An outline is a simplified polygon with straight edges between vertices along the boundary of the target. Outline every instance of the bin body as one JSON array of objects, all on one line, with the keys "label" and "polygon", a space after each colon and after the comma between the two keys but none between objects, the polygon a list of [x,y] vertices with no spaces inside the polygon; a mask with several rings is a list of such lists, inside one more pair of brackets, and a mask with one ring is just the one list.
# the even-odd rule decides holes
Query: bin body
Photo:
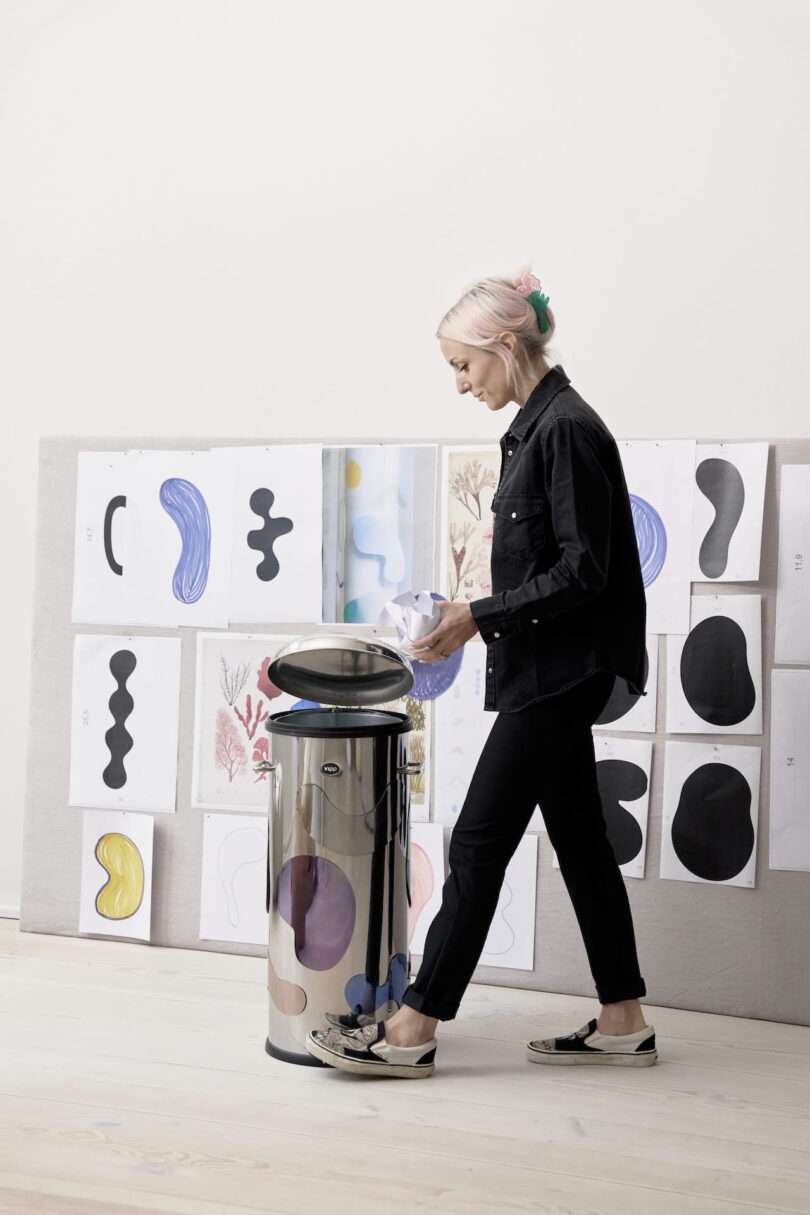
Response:
[{"label": "bin body", "polygon": [[269,1030],[265,1049],[277,1059],[315,1066],[323,1065],[305,1050],[308,1031],[326,1026],[325,1013],[369,1012],[379,1020],[399,1007],[409,976],[408,936],[410,787],[408,765],[410,718],[405,713],[359,708],[304,708],[271,715],[265,724],[270,736],[270,783],[267,872]]}]

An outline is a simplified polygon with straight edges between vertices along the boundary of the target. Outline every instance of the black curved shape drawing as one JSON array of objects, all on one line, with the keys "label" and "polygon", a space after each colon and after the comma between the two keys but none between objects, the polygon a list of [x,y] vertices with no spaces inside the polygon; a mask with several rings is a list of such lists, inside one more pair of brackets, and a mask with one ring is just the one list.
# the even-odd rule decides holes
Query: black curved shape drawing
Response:
[{"label": "black curved shape drawing", "polygon": [[134,708],[134,701],[126,686],[126,682],[134,670],[137,663],[136,655],[131,650],[118,650],[110,657],[109,668],[118,685],[109,700],[109,708],[114,720],[114,725],[105,732],[105,741],[112,758],[101,776],[105,784],[111,789],[120,789],[126,782],[127,776],[123,761],[133,745],[133,739],[123,724]]},{"label": "black curved shape drawing", "polygon": [[[617,676],[609,699],[594,724],[599,725],[605,725],[617,721],[627,713],[637,702],[640,696],[630,691],[626,680],[620,676]],[[644,670],[643,677],[645,688],[649,673],[649,655],[645,646]]]},{"label": "black curved shape drawing", "polygon": [[597,762],[596,768],[599,791],[608,837],[613,848],[617,863],[622,865],[638,856],[643,842],[643,833],[635,817],[622,805],[622,801],[633,801],[643,796],[647,789],[648,781],[646,773],[637,764],[621,759],[605,759]]},{"label": "black curved shape drawing", "polygon": [[684,694],[692,710],[704,720],[718,726],[729,726],[743,721],[754,710],[756,691],[749,667],[745,632],[735,620],[724,616],[711,616],[695,626],[686,638],[681,655],[680,674]]},{"label": "black curved shape drawing", "polygon": [[698,558],[701,571],[707,578],[718,578],[725,572],[728,562],[729,545],[744,508],[745,492],[743,478],[735,465],[725,459],[707,458],[698,465],[695,474],[697,485],[715,509],[715,518],[705,535],[701,544]]},{"label": "black curved shape drawing", "polygon": [[105,556],[111,571],[118,575],[123,575],[123,567],[115,558],[112,545],[112,522],[116,510],[126,506],[126,495],[117,495],[110,500],[106,508],[104,522],[104,546]]},{"label": "black curved shape drawing", "polygon": [[252,492],[249,502],[251,510],[263,520],[263,527],[247,532],[247,546],[264,554],[263,560],[257,565],[256,574],[259,579],[266,582],[270,581],[278,575],[280,567],[272,547],[278,537],[293,530],[293,521],[288,517],[279,516],[275,518],[270,518],[270,511],[276,495],[270,490],[262,486]]},{"label": "black curved shape drawing", "polygon": [[672,821],[671,834],[673,849],[684,867],[697,876],[710,881],[724,881],[739,874],[749,861],[754,848],[755,834],[750,814],[752,798],[750,785],[740,770],[728,764],[711,762],[695,769],[683,783],[677,809]]}]

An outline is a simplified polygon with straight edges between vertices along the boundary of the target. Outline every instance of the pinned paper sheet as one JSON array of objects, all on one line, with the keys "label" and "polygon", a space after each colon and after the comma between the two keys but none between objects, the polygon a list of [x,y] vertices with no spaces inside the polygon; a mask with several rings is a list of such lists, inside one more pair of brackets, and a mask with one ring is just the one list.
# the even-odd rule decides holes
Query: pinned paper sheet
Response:
[{"label": "pinned paper sheet", "polygon": [[200,632],[197,636],[195,707],[191,793],[191,803],[196,809],[267,810],[270,784],[267,772],[256,772],[256,766],[270,757],[271,737],[267,729],[267,715],[300,708],[317,707],[317,702],[302,700],[278,688],[269,678],[269,667],[279,650],[289,643],[290,635],[241,633],[231,634]]},{"label": "pinned paper sheet", "polygon": [[759,577],[764,500],[769,446],[767,442],[746,443],[696,444],[695,489],[692,544],[692,579],[696,581],[756,581]]},{"label": "pinned paper sheet", "polygon": [[442,903],[442,891],[445,880],[444,833],[441,823],[411,823],[410,834],[410,887],[411,901],[408,913],[408,945],[411,952],[420,955],[424,954],[426,934]]},{"label": "pinned paper sheet", "polygon": [[778,560],[774,659],[776,663],[810,664],[810,614],[807,609],[810,601],[810,464],[782,465],[780,477]]},{"label": "pinned paper sheet", "polygon": [[149,942],[151,927],[152,864],[154,819],[149,815],[110,810],[86,810],[83,815],[79,925],[79,932],[133,938]]},{"label": "pinned paper sheet", "polygon": [[663,812],[659,877],[664,879],[729,885],[754,888],[755,882],[761,752],[759,747],[667,741],[665,749]]},{"label": "pinned paper sheet", "polygon": [[[483,642],[471,640],[462,648],[463,658],[457,678],[450,689],[436,700],[436,740],[434,753],[436,770],[434,820],[450,827],[454,826],[461,810],[482,750],[493,727],[496,715],[483,709],[487,647]],[[526,829],[529,833],[543,831],[545,827],[540,809],[535,807]]]},{"label": "pinned paper sheet", "polygon": [[[599,735],[594,738],[597,780],[602,811],[608,837],[617,863],[624,877],[644,878],[649,807],[652,742]],[[560,869],[557,853],[553,850],[553,868]]]},{"label": "pinned paper sheet", "polygon": [[212,449],[233,488],[233,528],[228,617],[231,623],[322,622],[322,449],[319,443],[247,447],[237,446]]},{"label": "pinned paper sheet", "polygon": [[603,730],[655,733],[656,724],[658,662],[658,635],[648,632],[646,636],[646,648],[644,670],[646,696],[631,692],[626,680],[620,676],[616,677],[610,698],[594,723],[594,730]]},{"label": "pinned paper sheet", "polygon": [[444,446],[441,479],[440,568],[440,590],[452,601],[471,601],[491,594],[492,501],[499,482],[502,455],[498,444]]},{"label": "pinned paper sheet", "polygon": [[773,670],[771,674],[772,706],[770,729],[771,752],[770,773],[769,868],[775,870],[810,871],[810,756],[807,745],[807,724],[810,719],[810,670]]},{"label": "pinned paper sheet", "polygon": [[344,623],[374,623],[387,600],[410,586],[423,585],[432,579],[434,543],[434,511],[437,447],[430,444],[397,445],[380,443],[345,447],[325,447],[323,463],[324,516],[323,521],[323,620]]},{"label": "pinned paper sheet", "polygon": [[497,905],[478,965],[518,969],[530,971],[534,969],[534,956],[538,858],[538,840],[536,834],[523,835],[507,866]]},{"label": "pinned paper sheet", "polygon": [[201,874],[200,920],[199,936],[201,940],[232,941],[242,943],[265,944],[268,939],[268,914],[266,910],[266,885],[268,817],[227,814],[205,814]]},{"label": "pinned paper sheet", "polygon": [[690,632],[685,637],[679,634],[667,636],[667,687],[666,728],[669,733],[727,733],[762,734],[762,681],[761,658],[762,610],[761,595],[696,595],[692,599]]},{"label": "pinned paper sheet", "polygon": [[74,637],[69,805],[76,806],[167,812],[174,813],[176,804],[179,693],[181,644],[179,638],[91,634]]},{"label": "pinned paper sheet", "polygon": [[648,631],[655,633],[687,633],[689,628],[692,525],[693,503],[695,488],[695,440],[666,440],[662,441],[622,441],[618,444],[629,495],[645,590]]}]

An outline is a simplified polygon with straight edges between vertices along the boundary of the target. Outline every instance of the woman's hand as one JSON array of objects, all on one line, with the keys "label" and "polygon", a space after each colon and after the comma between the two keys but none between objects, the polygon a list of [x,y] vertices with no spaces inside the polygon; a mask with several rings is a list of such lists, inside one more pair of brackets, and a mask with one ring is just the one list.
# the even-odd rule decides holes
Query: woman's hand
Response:
[{"label": "woman's hand", "polygon": [[411,644],[410,654],[422,662],[442,661],[480,631],[473,617],[469,602],[452,602],[438,600],[438,604],[442,618],[432,631]]}]

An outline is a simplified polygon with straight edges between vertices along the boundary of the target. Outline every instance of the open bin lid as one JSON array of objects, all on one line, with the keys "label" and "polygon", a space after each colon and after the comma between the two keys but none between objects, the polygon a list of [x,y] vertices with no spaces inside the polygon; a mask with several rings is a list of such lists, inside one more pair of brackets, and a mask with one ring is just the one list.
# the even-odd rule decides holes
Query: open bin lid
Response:
[{"label": "open bin lid", "polygon": [[279,650],[268,666],[268,678],[283,691],[314,701],[351,707],[391,701],[407,693],[414,684],[413,669],[408,657],[394,646],[382,641],[346,634],[319,634],[295,638]]}]

